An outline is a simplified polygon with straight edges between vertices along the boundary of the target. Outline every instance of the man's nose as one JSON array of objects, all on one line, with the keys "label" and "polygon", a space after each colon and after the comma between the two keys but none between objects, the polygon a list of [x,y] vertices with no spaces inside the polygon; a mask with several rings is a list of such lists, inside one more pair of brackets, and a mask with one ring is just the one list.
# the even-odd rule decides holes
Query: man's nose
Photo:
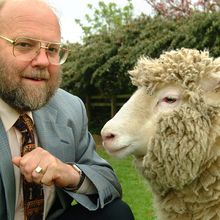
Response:
[{"label": "man's nose", "polygon": [[46,49],[43,47],[41,47],[37,52],[35,57],[32,61],[32,65],[34,66],[38,66],[47,67],[50,63],[48,56],[46,52]]}]

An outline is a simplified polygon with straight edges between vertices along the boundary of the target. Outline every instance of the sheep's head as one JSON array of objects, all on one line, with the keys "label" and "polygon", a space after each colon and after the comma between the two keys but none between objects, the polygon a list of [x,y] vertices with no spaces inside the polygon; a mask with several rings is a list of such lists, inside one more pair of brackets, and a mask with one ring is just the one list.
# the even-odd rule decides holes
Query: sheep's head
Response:
[{"label": "sheep's head", "polygon": [[[181,187],[188,182],[193,180],[198,173],[202,170],[204,165],[210,162],[219,153],[217,147],[218,137],[220,133],[220,124],[219,120],[220,106],[220,59],[214,59],[210,57],[207,51],[203,52],[191,49],[183,49],[164,53],[157,59],[141,58],[133,70],[129,72],[131,76],[132,83],[137,86],[137,90],[118,112],[103,128],[101,132],[103,140],[103,146],[110,154],[121,157],[131,154],[143,159],[142,168],[144,165],[143,172],[147,179],[153,179],[158,178],[158,184],[168,187]],[[168,178],[159,179],[164,173]],[[168,180],[171,175],[173,180]]]}]

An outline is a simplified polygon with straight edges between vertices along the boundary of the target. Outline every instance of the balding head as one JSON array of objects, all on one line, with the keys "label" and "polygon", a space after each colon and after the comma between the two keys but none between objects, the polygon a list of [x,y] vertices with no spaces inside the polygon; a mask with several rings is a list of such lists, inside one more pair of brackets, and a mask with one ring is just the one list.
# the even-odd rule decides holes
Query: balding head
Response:
[{"label": "balding head", "polygon": [[[45,27],[47,26],[48,29],[53,29],[53,25],[57,32],[59,26],[59,33],[60,31],[60,27],[58,19],[56,15],[50,6],[43,0],[0,0],[0,25],[1,29],[0,33],[5,32],[10,33],[14,30],[12,30],[12,26],[15,27],[15,23],[19,24],[18,25],[22,23],[27,22],[31,23],[33,20],[36,24],[38,21],[40,27],[41,25]],[[47,30],[43,30],[41,31],[45,31]],[[25,32],[26,34],[26,29]]]}]

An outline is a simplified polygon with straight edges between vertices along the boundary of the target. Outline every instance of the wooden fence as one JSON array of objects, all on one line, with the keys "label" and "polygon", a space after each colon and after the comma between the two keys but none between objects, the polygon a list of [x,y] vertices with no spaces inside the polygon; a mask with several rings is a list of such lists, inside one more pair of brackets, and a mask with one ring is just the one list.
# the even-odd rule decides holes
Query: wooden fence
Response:
[{"label": "wooden fence", "polygon": [[85,100],[86,110],[87,108],[87,113],[89,120],[92,118],[92,113],[91,115],[92,109],[92,108],[103,107],[109,107],[109,109],[111,117],[113,117],[121,106],[128,100],[131,95],[129,94],[123,94],[125,95],[107,96],[86,96]]}]

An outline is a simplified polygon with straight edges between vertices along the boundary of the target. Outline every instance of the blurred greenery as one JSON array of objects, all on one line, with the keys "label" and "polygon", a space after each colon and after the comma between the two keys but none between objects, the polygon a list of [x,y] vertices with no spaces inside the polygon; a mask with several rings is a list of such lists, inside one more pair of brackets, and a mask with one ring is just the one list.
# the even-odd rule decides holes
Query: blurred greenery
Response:
[{"label": "blurred greenery", "polygon": [[112,166],[116,174],[117,175],[122,186],[123,192],[123,199],[131,208],[134,214],[135,218],[135,220],[154,220],[154,214],[152,206],[152,197],[151,193],[147,184],[134,167],[132,160],[133,160],[132,156],[129,157],[124,159],[120,159],[114,158],[108,155],[102,148],[98,148],[97,150],[100,156],[101,156],[109,162]]}]

